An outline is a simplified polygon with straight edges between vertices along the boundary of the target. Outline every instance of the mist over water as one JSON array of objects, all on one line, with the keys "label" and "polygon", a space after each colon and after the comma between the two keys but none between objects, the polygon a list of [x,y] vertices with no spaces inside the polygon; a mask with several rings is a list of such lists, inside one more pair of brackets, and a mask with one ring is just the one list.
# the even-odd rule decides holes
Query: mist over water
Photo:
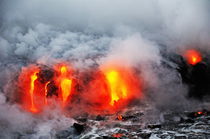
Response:
[{"label": "mist over water", "polygon": [[172,1],[164,0],[113,0],[58,0],[4,0],[0,2],[0,106],[0,130],[2,131],[0,138],[14,138],[18,132],[34,132],[32,138],[38,138],[42,136],[53,136],[56,130],[60,130],[69,127],[75,121],[64,115],[57,109],[45,113],[40,116],[35,116],[22,110],[19,105],[13,102],[13,96],[16,91],[14,88],[17,84],[17,77],[22,68],[32,63],[37,63],[50,66],[61,61],[67,61],[77,70],[85,71],[95,65],[102,65],[105,63],[114,62],[137,69],[142,72],[136,78],[142,78],[144,99],[158,110],[183,109],[196,105],[197,103],[186,98],[188,88],[182,84],[180,76],[176,70],[163,65],[162,62],[168,60],[161,54],[171,52],[179,54],[188,48],[197,48],[205,52],[209,52],[210,44],[209,40],[210,34],[210,18],[209,14],[210,10],[210,1],[206,0],[176,0]]}]

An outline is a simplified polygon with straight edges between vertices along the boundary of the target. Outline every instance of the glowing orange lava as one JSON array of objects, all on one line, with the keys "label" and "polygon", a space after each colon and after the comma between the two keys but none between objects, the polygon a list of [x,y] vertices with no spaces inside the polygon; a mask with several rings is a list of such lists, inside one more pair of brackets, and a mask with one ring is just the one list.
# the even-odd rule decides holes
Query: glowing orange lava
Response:
[{"label": "glowing orange lava", "polygon": [[118,101],[120,99],[126,98],[128,90],[126,89],[128,89],[126,85],[122,79],[121,80],[120,73],[115,70],[112,70],[105,73],[105,74],[108,81],[108,83],[110,87],[111,94],[111,98],[110,105],[114,105],[114,103]]},{"label": "glowing orange lava", "polygon": [[39,72],[35,72],[32,76],[31,74],[31,78],[30,89],[30,93],[29,91],[30,95],[31,103],[31,108],[29,109],[33,112],[37,112],[38,111],[34,104],[34,83],[36,79],[37,81],[38,76],[37,78],[37,73]]},{"label": "glowing orange lava", "polygon": [[[72,91],[72,84],[71,73],[68,66],[67,66],[63,64],[62,65],[56,66],[55,73],[57,74],[50,79],[46,79],[42,76],[40,67],[39,67],[35,65],[30,65],[27,67],[23,68],[19,77],[19,84],[21,103],[24,109],[31,112],[36,113],[40,112],[45,108],[43,107],[47,106],[52,104],[48,104],[48,99],[47,101],[48,93],[53,93],[57,94],[60,99],[62,103],[62,107],[66,105],[68,101]],[[52,92],[52,88],[49,87],[59,88],[58,90],[54,90],[54,92]],[[48,84],[52,83],[50,86]]]},{"label": "glowing orange lava", "polygon": [[192,50],[187,50],[185,54],[185,58],[186,58],[188,63],[192,65],[194,65],[202,61],[202,57],[199,51],[198,51],[191,49]]},{"label": "glowing orange lava", "polygon": [[123,137],[123,134],[119,133],[116,133],[111,136],[115,138],[119,138]]},{"label": "glowing orange lava", "polygon": [[[53,102],[57,102],[65,109],[72,101],[73,103],[73,98],[80,97],[79,99],[85,102],[85,104],[90,104],[87,109],[92,111],[90,112],[96,112],[100,111],[107,112],[115,112],[121,108],[122,108],[132,101],[134,98],[141,97],[141,88],[139,79],[136,75],[133,70],[127,67],[113,66],[108,66],[104,67],[99,70],[95,70],[88,74],[81,77],[80,80],[73,78],[72,73],[72,69],[66,64],[58,64],[53,67],[53,76],[49,78],[48,73],[45,77],[45,68],[43,71],[41,67],[34,65],[30,65],[22,69],[19,78],[19,88],[21,103],[24,109],[33,113],[39,113],[43,111],[46,106],[50,106],[54,104]],[[75,93],[79,90],[84,91],[78,95]],[[120,114],[118,117],[119,120],[123,120],[123,118]],[[58,96],[57,97],[47,98],[51,96]]]},{"label": "glowing orange lava", "polygon": [[118,103],[120,102],[124,104],[126,103],[126,101],[138,96],[138,97],[141,95],[140,84],[139,80],[137,78],[136,79],[134,74],[130,69],[126,68],[113,67],[109,67],[104,70],[104,76],[105,74],[107,84],[109,88],[110,98],[110,100],[109,105],[114,106]]},{"label": "glowing orange lava", "polygon": [[42,91],[42,89],[37,89],[42,87],[37,83],[39,68],[33,65],[30,66],[26,68],[23,68],[21,73],[19,77],[19,86],[21,89],[21,95],[20,93],[21,102],[24,108],[29,111],[35,113],[39,112],[40,110],[39,104],[40,105],[41,105],[39,97],[40,93],[37,91]]},{"label": "glowing orange lava", "polygon": [[122,121],[123,120],[123,116],[122,115],[118,115],[117,118],[118,120]]},{"label": "glowing orange lava", "polygon": [[204,113],[202,112],[196,112],[200,115]]},{"label": "glowing orange lava", "polygon": [[58,81],[57,81],[59,85],[60,91],[61,91],[60,95],[63,105],[65,105],[66,104],[68,100],[70,95],[71,95],[72,87],[72,83],[71,74],[67,66],[66,65],[62,65],[58,67],[59,71],[59,74]]}]

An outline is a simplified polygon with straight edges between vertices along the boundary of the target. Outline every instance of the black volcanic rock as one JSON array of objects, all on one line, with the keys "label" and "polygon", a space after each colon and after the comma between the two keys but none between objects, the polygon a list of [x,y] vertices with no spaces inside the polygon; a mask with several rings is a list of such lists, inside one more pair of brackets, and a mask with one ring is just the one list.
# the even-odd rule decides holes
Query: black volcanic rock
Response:
[{"label": "black volcanic rock", "polygon": [[95,120],[97,121],[101,121],[105,120],[105,117],[101,116],[102,115],[97,115]]},{"label": "black volcanic rock", "polygon": [[152,124],[147,126],[149,127],[147,128],[153,129],[157,128],[161,128],[161,125],[159,124]]},{"label": "black volcanic rock", "polygon": [[[176,69],[181,76],[182,80],[183,83],[187,85],[188,85],[189,89],[188,96],[194,98],[201,100],[205,97],[203,96],[210,96],[210,84],[209,86],[210,78],[210,62],[207,58],[203,58],[203,61],[200,62],[194,65],[188,64],[186,60],[183,56],[177,54],[173,54],[173,55],[165,58],[169,60],[169,61],[177,65],[178,66],[173,67],[169,67],[172,69]],[[169,55],[171,55],[170,53]]]},{"label": "black volcanic rock", "polygon": [[77,133],[80,134],[84,131],[85,127],[85,125],[77,123],[74,123],[73,126]]}]

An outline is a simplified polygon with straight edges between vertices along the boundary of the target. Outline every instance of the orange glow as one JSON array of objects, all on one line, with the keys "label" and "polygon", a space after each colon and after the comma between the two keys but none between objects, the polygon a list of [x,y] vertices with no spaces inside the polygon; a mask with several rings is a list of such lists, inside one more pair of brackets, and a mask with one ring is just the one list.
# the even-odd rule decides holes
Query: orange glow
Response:
[{"label": "orange glow", "polygon": [[[82,86],[86,92],[82,94],[81,93],[82,97],[86,103],[91,105],[87,105],[88,112],[95,113],[95,114],[108,113],[114,113],[119,111],[130,103],[135,99],[139,98],[142,96],[141,89],[141,83],[139,79],[135,73],[132,68],[127,67],[123,67],[115,65],[104,65],[100,67],[100,70],[96,70],[89,72],[92,73],[87,75],[89,76],[81,76],[82,79],[89,79],[88,83],[86,80],[82,82]],[[116,119],[121,120],[123,117],[119,115]]]},{"label": "orange glow", "polygon": [[[74,103],[73,98],[78,97],[82,98],[78,98],[86,103],[83,104],[88,104],[87,109],[91,108],[91,112],[102,112],[100,111],[111,113],[118,111],[129,103],[136,98],[141,97],[141,90],[140,81],[132,69],[113,65],[111,66],[101,67],[101,70],[97,70],[91,71],[91,74],[88,72],[81,76],[75,76],[80,78],[80,80],[74,79],[72,75],[72,71],[71,67],[66,64],[58,64],[53,67],[53,76],[49,77],[45,75],[45,68],[40,67],[35,65],[31,65],[23,68],[20,74],[18,83],[20,95],[20,102],[24,109],[31,112],[35,113],[39,113],[43,111],[46,106],[52,105],[55,103],[50,103],[55,101],[64,108],[70,103]],[[119,115],[117,120],[123,120],[123,116]],[[83,92],[77,95],[76,91],[80,91]],[[53,98],[47,99],[48,96],[54,96]],[[57,98],[54,97],[57,96]]]},{"label": "orange glow", "polygon": [[24,108],[29,111],[35,113],[39,112],[40,111],[43,104],[42,101],[41,103],[43,97],[41,92],[43,91],[41,83],[40,85],[38,79],[39,68],[33,65],[26,68],[23,68],[21,73],[19,77],[19,85],[21,89],[20,94],[21,102]]},{"label": "orange glow", "polygon": [[120,75],[117,71],[113,70],[106,72],[105,74],[108,81],[108,83],[110,87],[111,94],[111,98],[110,105],[114,105],[114,103],[118,101],[120,98],[124,99],[122,98],[126,98],[127,94],[128,90],[127,92],[127,87],[123,80],[121,79]]},{"label": "orange glow", "polygon": [[[59,99],[62,103],[62,107],[66,105],[68,101],[72,91],[72,84],[71,73],[68,66],[64,65],[58,66],[56,66],[55,72],[56,74],[53,79],[53,80],[50,79],[43,82],[42,76],[39,76],[40,70],[41,70],[38,66],[32,65],[29,66],[24,68],[23,68],[20,74],[19,78],[20,100],[22,105],[24,109],[33,113],[37,113],[42,111],[43,110],[45,106],[51,105],[51,102],[49,105],[48,102],[47,97],[50,90],[49,86],[50,87],[58,87],[60,89],[50,93],[54,93],[58,94]],[[51,86],[48,85],[52,82]]]},{"label": "orange glow", "polygon": [[62,77],[60,85],[62,93],[62,99],[64,103],[68,100],[67,99],[69,96],[71,92],[71,88],[72,80],[66,77],[67,75],[67,67],[66,66],[62,66],[61,69],[61,77]]},{"label": "orange glow", "polygon": [[71,88],[72,80],[70,80],[66,78],[65,78],[61,80],[61,84],[62,96],[63,102],[66,102],[68,97],[69,96],[71,92]]},{"label": "orange glow", "polygon": [[33,99],[34,95],[34,83],[36,79],[37,81],[38,76],[37,78],[37,73],[39,72],[36,72],[32,75],[31,76],[30,90],[30,93],[29,91],[30,95],[31,102],[31,106],[30,110],[33,112],[37,112],[38,111],[34,104],[34,97]]},{"label": "orange glow", "polygon": [[203,112],[197,112],[198,116],[199,115],[203,114]]},{"label": "orange glow", "polygon": [[202,61],[202,57],[200,53],[201,52],[199,52],[195,50],[191,49],[192,50],[187,50],[185,54],[185,58],[186,58],[188,63],[192,65],[194,65]]},{"label": "orange glow", "polygon": [[135,76],[131,69],[127,68],[123,68],[115,66],[111,66],[110,67],[106,67],[103,71],[105,76],[107,85],[109,89],[110,98],[109,105],[112,106],[120,105],[124,105],[129,102],[127,102],[127,101],[133,98],[141,96],[140,83],[140,82]]},{"label": "orange glow", "polygon": [[60,73],[59,72],[59,76],[57,82],[58,82],[61,93],[60,95],[63,105],[65,105],[66,104],[68,100],[70,95],[71,95],[72,89],[72,82],[71,75],[70,71],[66,65],[57,66],[60,68],[58,68]]},{"label": "orange glow", "polygon": [[123,120],[123,119],[122,115],[118,115],[117,119],[121,121]]},{"label": "orange glow", "polygon": [[124,135],[120,133],[116,133],[112,135],[112,137],[116,138],[120,138]]}]

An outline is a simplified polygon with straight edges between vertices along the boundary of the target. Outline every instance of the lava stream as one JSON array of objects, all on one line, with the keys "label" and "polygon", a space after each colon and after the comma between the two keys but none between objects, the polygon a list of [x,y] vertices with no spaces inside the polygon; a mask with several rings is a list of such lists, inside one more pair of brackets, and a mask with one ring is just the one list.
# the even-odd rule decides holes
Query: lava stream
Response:
[{"label": "lava stream", "polygon": [[136,78],[134,72],[129,68],[124,68],[117,66],[109,66],[105,68],[104,67],[103,72],[104,74],[106,79],[106,83],[109,89],[108,93],[110,94],[110,98],[109,105],[112,106],[126,105],[128,103],[133,99],[141,96],[141,92],[140,83],[139,79]]},{"label": "lava stream", "polygon": [[32,75],[31,76],[30,89],[30,93],[29,91],[30,95],[30,97],[31,101],[30,99],[31,105],[30,109],[32,112],[36,112],[39,110],[35,107],[34,102],[34,84],[38,77],[37,78],[37,73],[39,72],[36,72]]},{"label": "lava stream", "polygon": [[67,103],[68,99],[71,94],[72,86],[72,80],[69,76],[69,74],[68,67],[64,65],[60,67],[60,73],[59,77],[60,75],[58,82],[59,82],[59,86],[60,88],[61,94],[60,94],[63,105],[65,105]]},{"label": "lava stream", "polygon": [[112,105],[113,106],[115,102],[116,102],[120,99],[126,98],[127,94],[127,87],[120,76],[118,72],[114,70],[110,71],[105,73],[105,74],[108,81],[108,83],[110,87],[111,98],[110,105]]}]

